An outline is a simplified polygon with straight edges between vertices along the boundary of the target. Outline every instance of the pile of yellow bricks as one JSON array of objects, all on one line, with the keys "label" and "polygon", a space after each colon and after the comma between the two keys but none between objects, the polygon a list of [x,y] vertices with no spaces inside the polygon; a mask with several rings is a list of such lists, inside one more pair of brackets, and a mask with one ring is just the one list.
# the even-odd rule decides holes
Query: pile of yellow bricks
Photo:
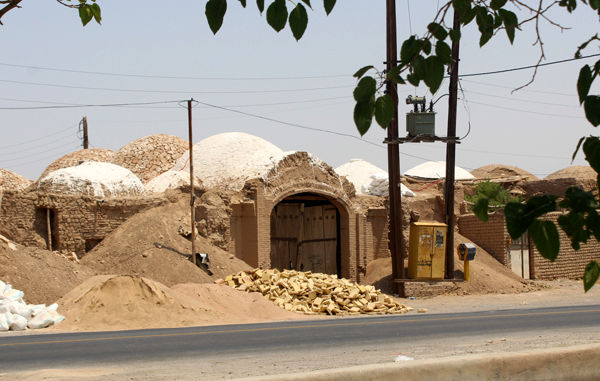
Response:
[{"label": "pile of yellow bricks", "polygon": [[372,285],[361,285],[345,279],[338,279],[336,275],[288,270],[281,271],[255,269],[230,275],[214,282],[220,284],[226,284],[241,291],[252,292],[259,292],[279,306],[289,311],[312,314],[347,315],[370,314],[394,314],[405,313],[413,309],[397,303],[389,296],[383,294]]}]

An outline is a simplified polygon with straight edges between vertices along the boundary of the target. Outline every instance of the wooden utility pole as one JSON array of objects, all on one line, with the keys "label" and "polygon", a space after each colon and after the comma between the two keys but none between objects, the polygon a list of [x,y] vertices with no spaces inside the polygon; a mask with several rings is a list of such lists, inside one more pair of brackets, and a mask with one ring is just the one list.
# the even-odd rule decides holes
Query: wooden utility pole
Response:
[{"label": "wooden utility pole", "polygon": [[[456,134],[457,100],[459,60],[459,40],[452,42],[452,64],[450,76],[449,93],[449,101],[447,141],[446,164],[445,189],[445,209],[447,227],[446,252],[446,278],[450,279],[454,278],[454,240],[455,218],[454,209],[455,187],[455,168]],[[454,13],[453,30],[460,32],[460,16],[455,7]]]},{"label": "wooden utility pole", "polygon": [[191,219],[191,233],[192,261],[196,266],[197,264],[195,246],[196,233],[195,218],[195,201],[194,182],[193,159],[193,151],[192,116],[192,104],[193,98],[187,101],[188,115],[189,144],[189,153],[190,175],[190,197]]},{"label": "wooden utility pole", "polygon": [[83,149],[88,149],[89,142],[88,137],[88,127],[87,118],[85,115],[82,120],[83,132]]},{"label": "wooden utility pole", "polygon": [[[402,217],[400,183],[399,144],[388,144],[389,199],[389,246],[392,262],[392,277],[394,281],[394,292],[404,298],[404,283],[396,281],[405,278],[404,259],[402,248],[403,248]],[[386,68],[388,73],[397,66],[398,55],[397,54],[396,17],[395,0],[386,0],[386,47],[387,45]],[[386,91],[392,97],[395,106],[394,117],[387,129],[387,136],[390,141],[395,141],[398,137],[398,101],[397,84],[392,81],[388,80],[386,84]]]}]

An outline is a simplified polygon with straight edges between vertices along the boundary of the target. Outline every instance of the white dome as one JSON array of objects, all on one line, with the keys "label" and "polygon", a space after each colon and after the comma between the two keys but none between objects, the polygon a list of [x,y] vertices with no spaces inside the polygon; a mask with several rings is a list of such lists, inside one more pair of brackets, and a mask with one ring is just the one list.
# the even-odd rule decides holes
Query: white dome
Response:
[{"label": "white dome", "polygon": [[[389,192],[389,176],[386,171],[362,159],[353,159],[348,162],[334,169],[339,175],[344,176],[353,184],[356,190],[357,194],[367,194],[379,196],[386,196]],[[414,196],[413,192],[403,184],[401,184],[401,191],[402,195],[410,197]]]},{"label": "white dome", "polygon": [[[262,177],[284,157],[285,153],[275,145],[261,138],[241,132],[230,132],[215,135],[207,138],[195,144],[193,150],[194,170],[195,176],[202,181],[203,185],[209,188],[217,186],[235,190],[241,189],[247,180]],[[174,172],[182,170],[189,172],[189,150],[182,155],[173,168]]]},{"label": "white dome", "polygon": [[137,176],[127,169],[110,163],[88,161],[76,166],[59,169],[50,173],[39,181],[38,190],[50,193],[56,193],[85,195],[97,197],[132,196],[143,194],[144,190],[143,185]]},{"label": "white dome", "polygon": [[[427,179],[441,179],[445,178],[446,170],[446,161],[430,161],[418,165],[410,169],[404,173],[404,175],[412,177]],[[465,180],[476,179],[473,175],[464,169],[457,166],[455,168],[455,180]]]},{"label": "white dome", "polygon": [[[189,168],[188,171],[179,171],[169,170],[155,177],[145,184],[145,191],[149,193],[162,193],[169,189],[173,189],[181,187],[190,185]],[[198,186],[201,182],[194,178],[195,186]]]}]

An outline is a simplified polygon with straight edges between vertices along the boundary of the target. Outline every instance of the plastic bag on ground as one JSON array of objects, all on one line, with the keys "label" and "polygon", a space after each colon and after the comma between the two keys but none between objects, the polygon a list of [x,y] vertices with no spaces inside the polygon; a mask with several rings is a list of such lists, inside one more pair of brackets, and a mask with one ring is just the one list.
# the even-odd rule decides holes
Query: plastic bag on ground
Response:
[{"label": "plastic bag on ground", "polygon": [[13,315],[13,320],[10,326],[10,329],[16,331],[26,330],[28,322],[26,318],[20,315]]}]

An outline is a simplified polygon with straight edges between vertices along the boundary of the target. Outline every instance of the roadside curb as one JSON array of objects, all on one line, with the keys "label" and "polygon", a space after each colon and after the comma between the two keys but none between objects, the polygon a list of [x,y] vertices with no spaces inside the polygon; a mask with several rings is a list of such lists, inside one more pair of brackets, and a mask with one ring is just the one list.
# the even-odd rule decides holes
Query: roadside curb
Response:
[{"label": "roadside curb", "polygon": [[409,361],[398,363],[374,364],[314,371],[303,373],[254,377],[242,379],[249,381],[263,380],[267,381],[300,380],[324,381],[337,380],[362,381],[413,380],[512,380],[536,380],[595,381],[600,379],[600,344],[593,344],[561,348],[545,349],[520,352],[470,355]]}]

